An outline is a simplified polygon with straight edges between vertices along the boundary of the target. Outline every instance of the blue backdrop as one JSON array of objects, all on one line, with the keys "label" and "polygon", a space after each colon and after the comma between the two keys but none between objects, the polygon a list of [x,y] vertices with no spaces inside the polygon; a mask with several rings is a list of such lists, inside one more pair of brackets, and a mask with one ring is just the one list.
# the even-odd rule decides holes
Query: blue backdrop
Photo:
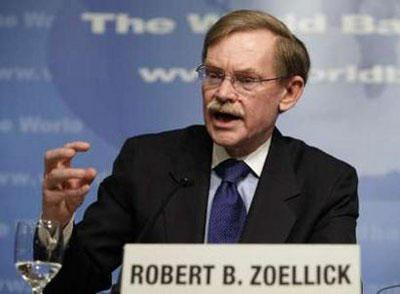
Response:
[{"label": "blue backdrop", "polygon": [[[78,156],[76,166],[93,166],[100,172],[96,184],[109,172],[113,161],[124,139],[129,136],[175,128],[202,122],[200,93],[194,69],[200,62],[201,46],[204,33],[217,18],[229,10],[243,8],[263,9],[283,19],[308,45],[313,63],[311,79],[301,103],[294,109],[280,118],[278,125],[285,134],[301,138],[354,165],[359,172],[361,215],[357,232],[362,252],[362,272],[366,294],[373,293],[381,287],[400,282],[400,204],[400,138],[398,130],[400,124],[398,91],[400,86],[400,2],[396,0],[338,0],[334,1],[314,0],[292,1],[266,0],[210,0],[196,1],[116,0],[112,1],[90,0],[1,0],[0,5],[0,231],[0,293],[28,293],[27,288],[14,270],[12,256],[15,223],[17,219],[36,218],[40,215],[42,162],[44,150],[61,145],[68,141],[80,139],[89,141],[93,146],[90,153]],[[96,191],[94,186],[84,206],[95,200]]]}]

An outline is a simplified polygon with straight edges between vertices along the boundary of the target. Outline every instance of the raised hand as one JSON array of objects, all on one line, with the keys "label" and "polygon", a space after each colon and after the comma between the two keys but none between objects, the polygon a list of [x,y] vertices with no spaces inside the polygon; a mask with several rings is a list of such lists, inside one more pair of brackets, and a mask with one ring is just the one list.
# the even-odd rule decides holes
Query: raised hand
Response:
[{"label": "raised hand", "polygon": [[42,188],[43,192],[42,205],[42,218],[45,219],[58,221],[64,227],[70,220],[76,210],[83,202],[89,190],[90,186],[96,175],[96,170],[93,168],[72,168],[71,163],[74,156],[79,152],[85,152],[90,149],[90,144],[86,142],[81,142],[77,141],[66,144],[60,148],[49,150],[45,153],[44,164],[44,176]]}]

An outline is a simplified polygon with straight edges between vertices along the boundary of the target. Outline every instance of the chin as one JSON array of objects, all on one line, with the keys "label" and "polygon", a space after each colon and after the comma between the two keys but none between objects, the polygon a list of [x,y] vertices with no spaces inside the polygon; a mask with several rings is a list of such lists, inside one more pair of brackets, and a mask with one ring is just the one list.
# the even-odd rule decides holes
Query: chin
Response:
[{"label": "chin", "polygon": [[223,147],[228,148],[234,148],[234,147],[239,145],[240,141],[235,134],[232,134],[228,132],[227,133],[223,131],[211,131],[210,134],[213,141],[217,144]]},{"label": "chin", "polygon": [[210,123],[205,125],[209,134],[214,142],[219,145],[224,147],[231,148],[236,146],[240,144],[244,135],[240,128],[236,127],[228,129],[223,129],[212,125],[212,123]]}]

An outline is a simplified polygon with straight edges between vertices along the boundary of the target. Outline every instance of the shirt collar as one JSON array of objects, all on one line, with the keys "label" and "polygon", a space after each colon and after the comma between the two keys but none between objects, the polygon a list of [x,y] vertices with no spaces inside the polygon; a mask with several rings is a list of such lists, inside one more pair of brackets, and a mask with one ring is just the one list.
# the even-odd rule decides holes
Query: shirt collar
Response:
[{"label": "shirt collar", "polygon": [[[271,142],[271,137],[254,151],[246,156],[237,158],[239,160],[243,160],[251,169],[257,177],[260,177],[262,172],[263,167],[268,154]],[[228,154],[224,147],[220,146],[213,142],[212,164],[212,168],[215,168],[219,164],[227,159],[232,158]]]}]

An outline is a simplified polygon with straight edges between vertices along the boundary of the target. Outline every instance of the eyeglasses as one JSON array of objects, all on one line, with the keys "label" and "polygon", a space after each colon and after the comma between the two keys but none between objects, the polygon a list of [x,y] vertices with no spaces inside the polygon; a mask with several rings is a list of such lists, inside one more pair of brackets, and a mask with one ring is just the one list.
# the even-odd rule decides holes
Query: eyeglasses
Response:
[{"label": "eyeglasses", "polygon": [[237,73],[233,75],[226,75],[224,70],[219,68],[206,65],[202,64],[196,68],[199,78],[203,83],[206,86],[210,88],[215,88],[219,87],[228,76],[235,90],[244,93],[248,93],[256,89],[261,83],[271,81],[287,78],[291,76],[282,76],[271,78],[261,78],[256,76],[249,73]]}]

